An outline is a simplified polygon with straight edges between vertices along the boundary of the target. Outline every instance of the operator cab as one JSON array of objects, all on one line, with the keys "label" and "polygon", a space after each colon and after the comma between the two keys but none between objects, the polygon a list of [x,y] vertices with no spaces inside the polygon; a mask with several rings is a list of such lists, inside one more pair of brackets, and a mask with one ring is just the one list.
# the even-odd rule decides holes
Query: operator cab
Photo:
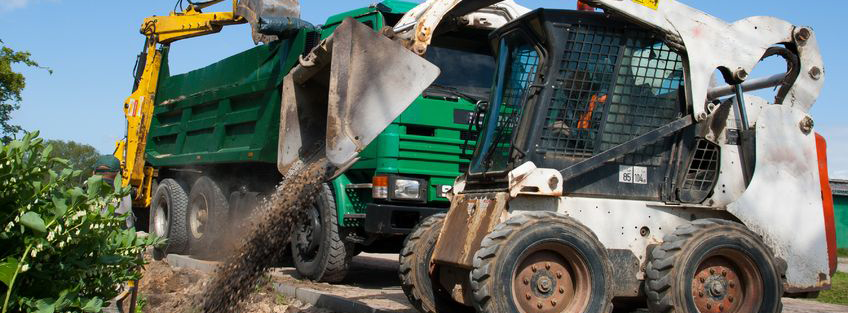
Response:
[{"label": "operator cab", "polygon": [[[583,196],[651,200],[668,200],[676,197],[674,193],[676,180],[665,178],[677,171],[677,163],[672,161],[692,154],[687,150],[674,147],[691,147],[694,143],[682,143],[674,133],[656,138],[640,138],[689,114],[686,103],[684,76],[684,57],[662,40],[662,36],[646,29],[593,12],[539,9],[495,31],[491,36],[498,63],[489,108],[483,119],[483,127],[468,174],[469,189],[476,184],[484,189],[506,188],[506,173],[529,160],[541,168],[551,168],[563,171],[565,194]],[[696,179],[703,190],[712,190],[717,162],[710,154],[702,165],[714,172],[702,171]],[[610,155],[610,150],[637,138],[638,149]]]}]

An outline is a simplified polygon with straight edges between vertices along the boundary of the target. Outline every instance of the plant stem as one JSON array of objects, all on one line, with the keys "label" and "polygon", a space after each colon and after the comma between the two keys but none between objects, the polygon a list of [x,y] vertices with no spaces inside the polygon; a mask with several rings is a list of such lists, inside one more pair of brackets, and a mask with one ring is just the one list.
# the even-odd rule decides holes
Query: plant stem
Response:
[{"label": "plant stem", "polygon": [[[25,251],[17,265],[16,270],[11,280],[6,293],[2,310],[2,313],[6,313],[8,309],[8,303],[10,299],[14,284],[17,277],[20,272],[26,258],[29,254],[34,244],[32,243],[27,246]],[[46,228],[49,229],[55,221],[55,219],[46,225]]]},{"label": "plant stem", "polygon": [[13,275],[7,290],[3,306],[2,313],[6,313],[8,308],[8,303],[10,299],[13,288],[16,278],[20,272],[26,258],[33,246],[33,244],[27,245],[27,247],[23,255],[17,265],[15,273]]}]

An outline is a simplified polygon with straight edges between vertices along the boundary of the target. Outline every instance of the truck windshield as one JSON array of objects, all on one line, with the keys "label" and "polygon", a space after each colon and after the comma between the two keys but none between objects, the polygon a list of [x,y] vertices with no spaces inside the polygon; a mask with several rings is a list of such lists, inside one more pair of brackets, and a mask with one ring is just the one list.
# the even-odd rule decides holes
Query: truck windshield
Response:
[{"label": "truck windshield", "polygon": [[484,51],[459,47],[449,47],[445,45],[429,46],[425,58],[441,69],[441,74],[433,84],[433,92],[449,92],[453,90],[462,94],[457,96],[470,97],[478,101],[489,99],[489,93],[494,75],[495,63],[494,58]]},{"label": "truck windshield", "polygon": [[520,31],[515,31],[504,36],[499,44],[498,62],[491,104],[486,113],[481,133],[470,168],[470,173],[495,172],[500,172],[508,169],[511,149],[510,143],[514,129],[518,126],[521,116],[528,88],[535,79],[540,56],[533,46]]}]

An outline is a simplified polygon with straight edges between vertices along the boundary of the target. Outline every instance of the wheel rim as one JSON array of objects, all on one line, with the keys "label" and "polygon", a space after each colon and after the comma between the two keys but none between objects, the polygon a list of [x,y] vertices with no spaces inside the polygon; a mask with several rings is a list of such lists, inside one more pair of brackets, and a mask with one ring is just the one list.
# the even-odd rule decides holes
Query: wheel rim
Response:
[{"label": "wheel rim", "polygon": [[530,248],[520,257],[513,275],[513,298],[519,311],[524,313],[535,312],[545,313],[562,312],[584,312],[587,306],[591,291],[591,280],[587,263],[578,251],[572,247],[561,243],[543,243]]},{"label": "wheel rim", "polygon": [[155,209],[154,222],[154,234],[159,237],[163,237],[167,236],[168,230],[168,211],[166,199],[160,199],[160,200]]},{"label": "wheel rim", "polygon": [[312,260],[317,253],[320,246],[320,240],[323,230],[319,210],[314,204],[300,220],[297,227],[296,242],[296,247],[301,256],[306,260]]},{"label": "wheel rim", "polygon": [[208,214],[208,201],[205,196],[202,194],[192,199],[190,206],[189,221],[189,228],[194,239],[198,239],[202,238],[207,224]]},{"label": "wheel rim", "polygon": [[757,267],[753,261],[746,255],[739,251],[731,249],[719,249],[707,255],[699,264],[692,279],[692,296],[696,307],[700,313],[712,312],[719,313],[755,312],[759,309],[760,300],[764,293],[764,286]]}]

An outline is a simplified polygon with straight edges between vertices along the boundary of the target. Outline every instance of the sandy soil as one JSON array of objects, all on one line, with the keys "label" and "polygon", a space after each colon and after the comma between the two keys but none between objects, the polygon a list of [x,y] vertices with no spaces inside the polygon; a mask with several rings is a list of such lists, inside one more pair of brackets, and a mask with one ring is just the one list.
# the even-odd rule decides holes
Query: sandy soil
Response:
[{"label": "sandy soil", "polygon": [[[141,297],[146,303],[143,308],[143,312],[157,313],[161,312],[188,313],[200,312],[199,305],[203,291],[211,278],[210,274],[187,268],[173,268],[165,261],[154,261],[148,258],[149,263],[145,268],[142,279],[139,283]],[[265,279],[259,284],[251,295],[245,302],[242,312],[273,313],[331,313],[329,311],[308,306],[294,299],[287,298],[273,290],[270,283],[270,279]]]}]

